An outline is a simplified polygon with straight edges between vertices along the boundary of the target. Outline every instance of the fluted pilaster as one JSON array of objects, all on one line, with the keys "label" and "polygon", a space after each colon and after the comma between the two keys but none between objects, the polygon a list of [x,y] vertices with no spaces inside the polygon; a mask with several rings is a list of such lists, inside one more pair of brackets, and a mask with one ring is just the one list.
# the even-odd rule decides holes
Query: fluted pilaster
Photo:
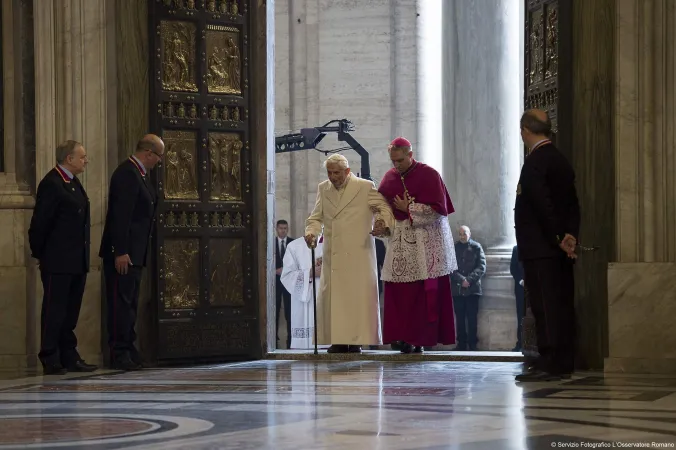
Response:
[{"label": "fluted pilaster", "polygon": [[653,373],[676,373],[676,335],[669,333],[675,313],[676,277],[676,157],[676,47],[674,27],[676,23],[676,0],[618,0],[616,4],[615,53],[615,186],[615,262],[610,262],[608,270],[608,354],[605,370]]},{"label": "fluted pilaster", "polygon": [[675,139],[676,121],[676,69],[675,62],[676,44],[674,30],[676,23],[676,3],[672,0],[619,0],[617,4],[618,12],[618,23],[616,35],[616,104],[617,122],[615,138],[616,150],[616,197],[617,209],[616,232],[617,262],[676,262],[676,189],[675,177],[676,163],[676,143]]},{"label": "fluted pilaster", "polygon": [[91,266],[77,330],[80,353],[92,360],[100,360],[101,305],[102,291],[98,251],[105,215],[108,178],[108,139],[106,31],[108,20],[105,1],[57,0],[46,2],[34,0],[35,22],[36,107],[36,179],[41,179],[55,164],[54,150],[57,144],[69,138],[82,142],[87,151],[90,161],[86,171],[80,178],[90,198],[91,218]]}]

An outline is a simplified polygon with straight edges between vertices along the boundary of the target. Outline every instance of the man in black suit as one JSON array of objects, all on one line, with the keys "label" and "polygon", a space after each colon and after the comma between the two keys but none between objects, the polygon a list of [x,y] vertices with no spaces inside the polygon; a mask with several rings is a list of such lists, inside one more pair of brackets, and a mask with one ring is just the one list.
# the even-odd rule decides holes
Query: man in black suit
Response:
[{"label": "man in black suit", "polygon": [[517,340],[516,345],[512,351],[515,352],[521,352],[523,344],[522,341],[522,321],[525,314],[525,307],[524,302],[525,300],[523,267],[521,262],[519,259],[518,246],[514,245],[510,265],[510,272],[514,280],[514,291],[516,302],[517,330]]},{"label": "man in black suit", "polygon": [[77,351],[77,339],[74,333],[78,320],[90,262],[90,216],[89,199],[77,176],[84,172],[88,161],[85,149],[79,142],[70,140],[56,147],[56,166],[46,174],[38,186],[35,206],[28,233],[32,256],[38,260],[44,292],[41,315],[41,345],[39,356],[45,374],[63,374],[67,371],[86,372],[94,371],[98,367],[84,362]]},{"label": "man in black suit", "polygon": [[138,143],[134,154],[118,166],[111,177],[109,191],[108,208],[99,256],[103,259],[107,302],[107,323],[110,352],[111,368],[123,370],[138,370],[142,368],[140,355],[134,343],[136,339],[135,325],[142,272],[146,262],[156,210],[157,196],[147,172],[155,167],[164,157],[164,143],[158,136],[150,134],[143,137]]},{"label": "man in black suit", "polygon": [[528,110],[521,118],[521,133],[524,143],[530,150],[522,168],[515,206],[515,225],[518,250],[524,269],[525,286],[529,294],[529,301],[535,320],[539,357],[533,370],[517,376],[517,381],[548,381],[570,376],[574,369],[575,326],[573,265],[580,224],[580,209],[575,186],[575,173],[567,159],[551,142],[551,122],[547,114],[540,110]]},{"label": "man in black suit", "polygon": [[278,332],[279,328],[280,309],[283,301],[284,309],[284,315],[287,325],[287,332],[286,349],[290,348],[291,338],[291,294],[286,290],[281,281],[281,275],[283,268],[283,260],[288,244],[295,239],[288,237],[288,222],[285,220],[278,220],[276,224],[276,231],[277,235],[275,252],[276,270],[276,316],[277,342],[279,338]]}]

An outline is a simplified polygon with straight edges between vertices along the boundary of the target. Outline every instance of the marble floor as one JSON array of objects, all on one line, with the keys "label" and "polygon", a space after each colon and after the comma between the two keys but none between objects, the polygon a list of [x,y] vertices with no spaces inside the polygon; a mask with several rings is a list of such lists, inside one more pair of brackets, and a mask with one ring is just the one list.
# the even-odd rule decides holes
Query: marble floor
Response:
[{"label": "marble floor", "polygon": [[24,378],[0,381],[0,449],[16,448],[133,449],[342,449],[459,449],[466,450],[491,449],[604,448],[674,448],[676,441],[676,377],[580,373],[565,382],[520,384],[513,380],[521,365],[513,362],[302,361],[271,360],[205,367],[148,370],[131,373],[99,372],[85,376],[71,375]]}]

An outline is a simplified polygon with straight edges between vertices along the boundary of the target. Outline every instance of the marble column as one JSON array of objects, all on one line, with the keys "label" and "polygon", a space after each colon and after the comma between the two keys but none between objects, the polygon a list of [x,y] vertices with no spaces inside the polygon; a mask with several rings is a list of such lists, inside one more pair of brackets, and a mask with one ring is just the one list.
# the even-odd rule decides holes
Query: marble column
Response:
[{"label": "marble column", "polygon": [[[277,2],[275,11],[277,19],[276,42],[277,51],[276,85],[278,92],[276,99],[276,108],[280,111],[275,126],[278,135],[297,132],[302,128],[320,125],[319,108],[320,104],[319,79],[319,2],[282,0]],[[302,235],[308,213],[314,204],[321,160],[320,154],[311,150],[278,155],[277,162],[278,199],[277,218],[289,220],[291,235],[295,237]]]},{"label": "marble column", "polygon": [[484,246],[487,258],[487,273],[483,281],[484,289],[479,318],[479,349],[510,350],[516,342],[516,317],[513,294],[513,282],[509,274],[509,263],[514,242],[513,213],[522,152],[519,130],[519,122],[523,101],[522,55],[523,2],[508,0],[464,0],[443,3],[442,33],[443,51],[443,118],[439,126],[443,126],[443,176],[453,200],[456,212],[449,217],[454,230],[463,223],[471,228],[473,237]]},{"label": "marble column", "polygon": [[676,220],[676,101],[676,36],[674,30],[676,23],[676,2],[672,0],[618,0],[614,14],[615,34],[615,164],[615,260],[608,265],[608,357],[605,361],[605,370],[653,373],[676,373],[676,335],[670,331],[676,311],[676,282],[676,230],[673,225]]},{"label": "marble column", "polygon": [[[308,91],[311,85],[315,85],[319,82],[312,76],[317,74],[317,60],[311,61],[309,50],[317,47],[317,38],[312,34],[317,32],[317,2],[297,2],[289,0],[288,27],[290,51],[288,55],[289,73],[289,106],[288,129],[293,131],[310,126],[309,110],[312,106],[317,104],[316,97],[310,97]],[[290,174],[289,178],[290,196],[289,200],[290,208],[290,228],[294,236],[301,236],[304,229],[304,223],[307,216],[308,193],[309,151],[299,151],[290,154]]]},{"label": "marble column", "polygon": [[[85,173],[80,177],[90,199],[91,217],[91,266],[77,329],[80,354],[89,361],[101,362],[101,322],[102,288],[98,250],[105,216],[108,176],[108,146],[107,79],[106,37],[108,22],[106,14],[106,2],[93,2],[85,0],[56,0],[49,2],[34,0],[35,23],[36,99],[36,178],[41,179],[54,165],[54,149],[58,143],[71,138],[83,143],[91,160]],[[37,298],[41,298],[41,286],[38,286]]]},{"label": "marble column", "polygon": [[444,76],[443,107],[444,144],[443,149],[443,175],[450,191],[457,211],[452,217],[453,222],[463,223],[472,228],[474,236],[487,248],[510,248],[514,244],[513,211],[522,150],[519,133],[519,120],[523,104],[520,58],[522,51],[520,37],[521,9],[518,2],[510,0],[463,0],[443,3],[443,72]]}]

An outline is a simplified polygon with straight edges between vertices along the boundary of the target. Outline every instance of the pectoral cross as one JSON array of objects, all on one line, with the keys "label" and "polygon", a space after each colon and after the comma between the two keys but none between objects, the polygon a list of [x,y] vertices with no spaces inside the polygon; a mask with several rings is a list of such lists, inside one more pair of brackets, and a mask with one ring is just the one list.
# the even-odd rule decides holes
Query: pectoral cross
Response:
[{"label": "pectoral cross", "polygon": [[405,198],[408,200],[409,204],[413,204],[415,202],[415,198],[410,195],[405,184],[404,176],[402,174],[401,179],[403,187],[404,185],[404,190]]}]

